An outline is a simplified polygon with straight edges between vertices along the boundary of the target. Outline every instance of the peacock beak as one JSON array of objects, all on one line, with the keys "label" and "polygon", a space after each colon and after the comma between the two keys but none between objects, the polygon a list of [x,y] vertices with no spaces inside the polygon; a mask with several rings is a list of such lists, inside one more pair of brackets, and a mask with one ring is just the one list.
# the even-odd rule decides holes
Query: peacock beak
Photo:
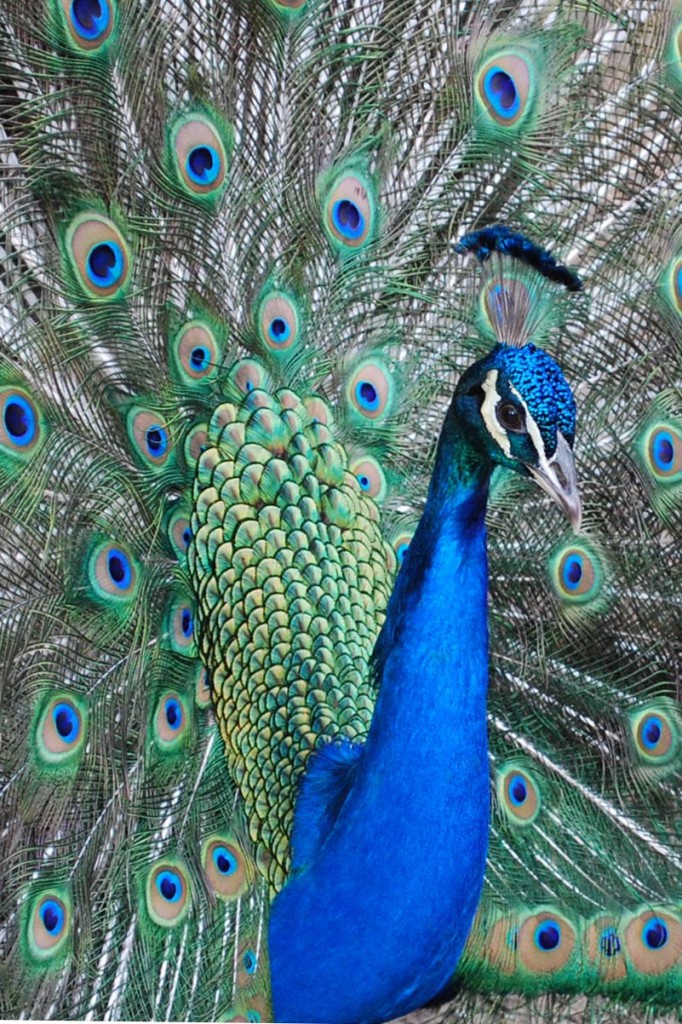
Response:
[{"label": "peacock beak", "polygon": [[562,434],[558,433],[557,449],[551,459],[541,459],[539,466],[527,466],[533,478],[538,484],[565,512],[575,532],[579,532],[582,519],[582,509],[580,497],[577,488],[577,482],[574,458],[571,448]]}]

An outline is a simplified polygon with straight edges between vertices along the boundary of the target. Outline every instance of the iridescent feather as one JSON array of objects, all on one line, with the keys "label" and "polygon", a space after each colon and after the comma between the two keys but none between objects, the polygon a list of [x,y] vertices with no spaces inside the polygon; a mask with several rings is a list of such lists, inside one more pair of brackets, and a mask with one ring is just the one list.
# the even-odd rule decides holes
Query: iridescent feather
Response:
[{"label": "iridescent feather", "polygon": [[[485,891],[444,1012],[451,1019],[645,1020],[682,1000],[682,852],[679,833],[682,736],[679,617],[682,480],[682,289],[679,166],[682,119],[681,4],[466,0],[462,3],[365,0],[264,0],[184,4],[176,0],[7,0],[0,36],[3,297],[0,315],[0,689],[0,1008],[5,1016],[117,1019],[268,1020],[271,1014],[267,937],[269,899],[286,881],[297,792],[311,755],[331,740],[363,742],[377,698],[370,660],[391,590],[423,512],[438,433],[457,378],[496,343],[541,345],[556,357],[577,395],[576,451],[585,515],[579,536],[519,478],[497,469],[488,508],[491,663],[488,723],[492,811]],[[497,225],[531,238],[585,283],[579,296],[504,250],[479,268],[454,250],[465,235]]]}]

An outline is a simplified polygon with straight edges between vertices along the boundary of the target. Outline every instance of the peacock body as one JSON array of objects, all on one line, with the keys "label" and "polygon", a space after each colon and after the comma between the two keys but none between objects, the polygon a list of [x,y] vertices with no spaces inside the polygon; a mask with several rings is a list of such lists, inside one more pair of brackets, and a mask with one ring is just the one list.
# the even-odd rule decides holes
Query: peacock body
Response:
[{"label": "peacock body", "polygon": [[[318,0],[182,3],[177,0],[10,0],[2,27],[3,298],[0,385],[2,749],[1,756],[0,1010],[7,1018],[380,1021],[409,1012],[449,989],[460,1019],[499,1020],[511,992],[557,1019],[635,1019],[682,1002],[679,557],[682,474],[680,176],[682,12],[676,4],[560,2]],[[579,534],[527,478],[551,493],[577,528],[580,518],[572,456],[574,435],[584,514]]]}]

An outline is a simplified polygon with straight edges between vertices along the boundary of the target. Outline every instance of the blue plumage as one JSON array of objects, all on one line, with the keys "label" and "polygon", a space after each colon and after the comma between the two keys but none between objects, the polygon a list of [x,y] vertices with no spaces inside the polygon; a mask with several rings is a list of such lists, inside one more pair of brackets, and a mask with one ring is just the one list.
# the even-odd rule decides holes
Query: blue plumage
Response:
[{"label": "blue plumage", "polygon": [[569,386],[555,360],[548,354],[530,343],[520,349],[503,346],[497,358],[504,369],[512,386],[520,392],[542,436],[548,456],[554,455],[559,430],[571,445],[575,437],[576,415],[576,404]]},{"label": "blue plumage", "polygon": [[466,941],[482,886],[486,858],[489,806],[486,704],[488,677],[487,576],[485,513],[490,474],[496,460],[524,468],[502,452],[471,392],[471,380],[485,381],[503,372],[515,381],[530,410],[543,414],[556,439],[557,422],[573,424],[574,401],[555,363],[539,349],[517,350],[499,346],[463,376],[443,426],[426,508],[399,573],[372,661],[380,693],[365,746],[345,744],[323,750],[312,762],[302,787],[294,825],[294,872],[272,907],[269,938],[275,1016],[278,1021],[379,1021],[395,1017],[433,998],[448,982]]}]

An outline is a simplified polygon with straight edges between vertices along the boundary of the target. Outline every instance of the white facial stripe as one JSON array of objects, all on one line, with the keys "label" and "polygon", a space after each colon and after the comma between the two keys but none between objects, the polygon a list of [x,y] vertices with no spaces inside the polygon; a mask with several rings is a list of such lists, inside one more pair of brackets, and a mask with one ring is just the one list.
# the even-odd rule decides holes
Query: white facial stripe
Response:
[{"label": "white facial stripe", "polygon": [[495,410],[501,399],[497,390],[498,370],[494,369],[488,372],[482,386],[485,396],[484,400],[481,406],[481,412],[486,428],[507,457],[511,458],[511,445],[507,434],[500,425],[495,414]]},{"label": "white facial stripe", "polygon": [[550,466],[545,453],[544,444],[538,425],[530,413],[527,405],[517,389],[512,385],[510,385],[510,390],[516,397],[524,409],[526,417],[526,430],[536,450],[538,457],[539,467],[554,478],[554,473]]}]

